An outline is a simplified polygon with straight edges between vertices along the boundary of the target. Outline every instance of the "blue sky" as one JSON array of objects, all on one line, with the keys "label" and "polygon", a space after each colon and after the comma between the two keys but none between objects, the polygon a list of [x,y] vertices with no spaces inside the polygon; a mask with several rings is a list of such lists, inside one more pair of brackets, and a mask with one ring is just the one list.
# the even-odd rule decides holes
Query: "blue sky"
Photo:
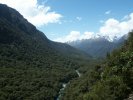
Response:
[{"label": "blue sky", "polygon": [[[99,35],[106,36],[110,36],[108,37],[112,38],[117,35],[119,37],[126,33],[132,29],[133,29],[130,24],[132,24],[133,22],[133,1],[131,0],[17,0],[17,2],[9,0],[0,0],[0,3],[5,3],[10,6],[16,9],[22,14],[32,23],[37,26],[37,28],[45,33],[45,34],[49,39],[58,41],[63,42],[79,39],[84,39],[89,38],[96,37]],[[23,8],[21,7],[20,2],[25,2],[23,6]],[[14,2],[19,6],[14,6],[13,3]],[[32,16],[35,15],[36,13],[36,16]]]},{"label": "blue sky", "polygon": [[[61,20],[62,24],[50,24],[46,26],[44,26],[40,28],[48,37],[48,38],[53,39],[67,35],[72,31],[79,31],[82,33],[86,31],[89,31],[98,32],[99,28],[103,23],[100,23],[100,21],[104,21],[110,18],[114,18],[118,20],[121,20],[124,16],[130,14],[132,11],[133,13],[133,1],[129,0],[47,0],[46,5],[50,6],[52,10],[56,11],[56,12],[61,14],[63,17]],[[79,17],[82,19],[80,21],[76,18]],[[109,15],[104,13],[107,12],[110,11]],[[40,2],[40,3],[44,1],[42,0],[38,1]],[[63,21],[65,20],[66,22]]]}]

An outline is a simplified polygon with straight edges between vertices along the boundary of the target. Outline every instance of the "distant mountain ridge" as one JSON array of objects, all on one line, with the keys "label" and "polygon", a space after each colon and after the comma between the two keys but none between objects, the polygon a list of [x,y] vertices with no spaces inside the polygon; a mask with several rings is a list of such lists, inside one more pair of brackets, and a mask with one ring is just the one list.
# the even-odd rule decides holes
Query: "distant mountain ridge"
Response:
[{"label": "distant mountain ridge", "polygon": [[127,38],[127,35],[125,35],[119,39],[117,37],[114,39],[112,40],[114,41],[109,41],[107,37],[102,37],[87,39],[80,40],[69,42],[66,43],[72,46],[85,52],[94,57],[105,57],[107,53],[108,53],[115,49],[120,47],[124,42]]},{"label": "distant mountain ridge", "polygon": [[[91,72],[89,69],[88,73],[84,74],[85,75],[72,83],[70,85],[66,90],[64,94],[63,100],[133,100],[133,77],[132,79],[133,73],[133,35],[133,31],[132,31],[128,33],[128,37],[123,45],[118,49],[113,51],[109,54],[108,55],[105,60],[106,61],[101,64],[98,64]],[[125,38],[124,36],[122,40]],[[81,87],[82,85],[82,89]]]}]

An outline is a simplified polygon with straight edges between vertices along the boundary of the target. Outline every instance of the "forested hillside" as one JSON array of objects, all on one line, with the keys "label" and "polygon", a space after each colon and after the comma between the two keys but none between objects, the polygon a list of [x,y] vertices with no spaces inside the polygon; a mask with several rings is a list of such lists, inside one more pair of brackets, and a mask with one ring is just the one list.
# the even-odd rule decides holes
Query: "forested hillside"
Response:
[{"label": "forested hillside", "polygon": [[[82,53],[76,49],[66,44],[62,44],[53,42],[48,39],[47,38],[44,34],[36,29],[36,27],[31,24],[20,14],[15,10],[6,6],[7,5],[0,4],[0,100],[53,100],[59,95],[58,93],[61,87],[63,82],[67,82],[72,79],[78,76],[75,71],[75,69],[81,67],[81,64],[77,62],[77,59],[80,59],[80,61],[85,60],[84,62],[88,63],[90,58],[89,56],[82,52]],[[62,51],[60,50],[66,50],[64,51],[60,52]],[[84,66],[83,62],[82,66]]]},{"label": "forested hillside", "polygon": [[94,70],[88,72],[80,78],[76,80],[71,82],[71,83],[65,91],[63,100],[122,100],[129,97],[128,96],[128,95],[133,92],[133,31],[129,33],[129,35],[128,39],[125,43],[120,49],[115,50],[111,53],[107,55],[106,61],[104,64],[98,65],[96,66]]},{"label": "forested hillside", "polygon": [[[14,9],[0,3],[0,100],[58,100],[59,95],[61,94],[61,100],[122,100],[126,98],[131,94],[133,94],[133,31],[129,32],[129,36],[124,45],[120,48],[115,50],[111,53],[108,53],[106,58],[103,62],[103,58],[97,59],[93,59],[90,55],[68,45],[63,43],[54,42],[50,40],[41,32],[34,26],[30,23],[18,12]],[[66,89],[62,91],[63,93],[60,93],[64,83],[67,83]]]}]

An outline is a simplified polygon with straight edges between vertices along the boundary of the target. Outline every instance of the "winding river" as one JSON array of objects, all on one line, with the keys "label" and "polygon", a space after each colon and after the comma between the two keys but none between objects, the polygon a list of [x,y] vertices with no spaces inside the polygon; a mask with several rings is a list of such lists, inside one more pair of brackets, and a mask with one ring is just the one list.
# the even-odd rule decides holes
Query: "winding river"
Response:
[{"label": "winding river", "polygon": [[[62,96],[63,92],[66,87],[70,82],[66,83],[63,83],[62,86],[61,90],[60,88],[59,94],[57,98],[54,100],[60,100],[61,96]],[[81,73],[77,70],[74,71],[77,73],[78,77],[82,76],[81,75]]]}]

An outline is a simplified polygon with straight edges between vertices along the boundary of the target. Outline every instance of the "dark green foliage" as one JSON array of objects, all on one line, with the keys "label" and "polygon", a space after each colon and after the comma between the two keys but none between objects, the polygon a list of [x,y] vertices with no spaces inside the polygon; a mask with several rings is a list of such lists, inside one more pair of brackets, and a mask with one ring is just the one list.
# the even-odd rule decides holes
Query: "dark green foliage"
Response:
[{"label": "dark green foliage", "polygon": [[[85,53],[81,53],[77,49],[73,48],[68,45],[60,43],[56,43],[51,41],[47,39],[45,35],[39,31],[25,19],[16,11],[13,9],[9,8],[5,5],[0,4],[0,100],[55,100],[59,94],[58,94],[61,87],[62,87],[62,83],[70,81],[62,96],[62,100],[122,100],[128,96],[133,90],[133,32],[130,32],[129,37],[124,46],[120,50],[115,50],[111,53],[107,54],[107,58],[104,63],[101,64],[101,58],[98,62],[97,59],[90,60],[90,56],[86,55]],[[78,76],[75,71],[77,68],[82,74],[81,78],[77,78]]]},{"label": "dark green foliage", "polygon": [[107,58],[105,63],[100,66],[96,66],[94,70],[90,71],[87,72],[87,73],[77,80],[71,83],[69,87],[66,90],[65,94],[64,95],[64,99],[62,100],[122,100],[128,97],[128,96],[132,91],[133,93],[133,31],[129,33],[129,37],[125,44],[121,49],[115,50],[112,53],[108,54],[107,53]]},{"label": "dark green foliage", "polygon": [[[84,60],[79,58],[81,58],[88,59],[87,56],[79,51],[65,44],[63,44],[55,43],[47,39],[47,38],[43,33],[39,31],[25,19],[19,13],[13,9],[6,6],[7,5],[0,4],[0,100],[54,100],[58,95],[58,93],[61,87],[63,82],[67,82],[72,79],[78,77],[78,76],[75,71],[75,69],[80,67],[81,65],[78,61],[77,59]],[[63,51],[61,53],[61,50],[65,50]]]}]

